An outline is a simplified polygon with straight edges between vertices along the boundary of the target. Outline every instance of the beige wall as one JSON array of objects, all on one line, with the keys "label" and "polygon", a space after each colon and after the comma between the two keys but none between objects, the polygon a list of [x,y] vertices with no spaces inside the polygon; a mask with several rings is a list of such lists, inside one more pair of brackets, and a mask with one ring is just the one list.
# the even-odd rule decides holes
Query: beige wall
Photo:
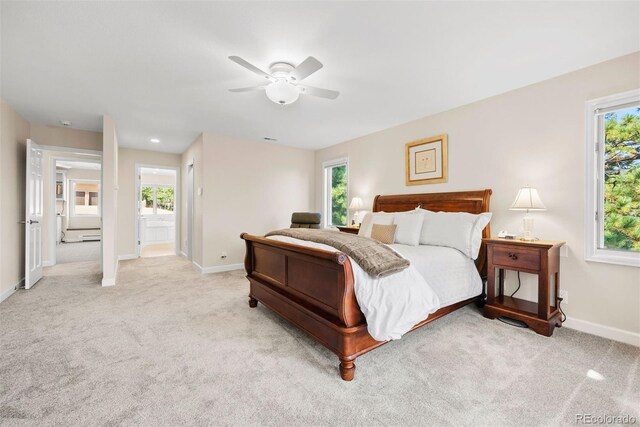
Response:
[{"label": "beige wall", "polygon": [[192,248],[193,252],[192,257],[193,262],[202,267],[202,196],[198,194],[198,189],[202,189],[203,185],[203,135],[201,134],[185,151],[181,157],[181,185],[183,197],[181,199],[181,211],[185,213],[181,217],[181,242],[182,252],[187,254],[187,239],[188,235],[187,228],[187,191],[188,187],[187,176],[187,165],[192,163],[194,166],[193,175],[194,185],[193,208],[193,241]]},{"label": "beige wall", "polygon": [[[241,233],[263,234],[274,229],[288,227],[292,211],[308,211],[313,205],[312,189],[314,182],[314,152],[270,143],[249,141],[204,133],[204,165],[203,234],[203,267],[242,263],[244,259],[245,245],[239,237]],[[222,251],[227,253],[227,259],[221,259]]]},{"label": "beige wall", "polygon": [[109,116],[105,115],[103,118],[103,147],[102,170],[102,213],[103,221],[102,252],[103,286],[115,286],[118,266],[117,245],[118,217],[118,143],[116,126],[114,120]]},{"label": "beige wall", "polygon": [[102,151],[103,142],[101,133],[55,126],[34,124],[31,124],[31,139],[38,144],[45,145],[93,150]]},{"label": "beige wall", "polygon": [[164,153],[124,148],[119,148],[119,167],[118,171],[119,177],[118,208],[118,255],[124,257],[130,257],[136,255],[136,239],[135,232],[136,210],[136,164],[145,165],[180,167],[181,155],[177,154]]},{"label": "beige wall", "polygon": [[[495,233],[502,229],[517,231],[521,228],[522,213],[507,210],[520,187],[529,184],[537,189],[549,211],[535,213],[535,234],[542,238],[567,241],[569,257],[561,258],[561,287],[569,292],[569,304],[563,305],[566,314],[572,318],[636,333],[640,332],[640,269],[636,268],[588,262],[584,261],[585,127],[585,100],[640,88],[640,54],[636,53],[491,98],[327,148],[316,152],[316,209],[322,209],[322,162],[340,157],[349,156],[350,197],[361,196],[369,207],[375,194],[434,192],[493,188],[491,205],[494,215],[491,227]],[[449,183],[405,187],[404,143],[444,133],[449,135]],[[528,277],[519,294],[531,300],[535,295],[532,277]]]},{"label": "beige wall", "polygon": [[24,279],[24,238],[25,228],[19,222],[25,219],[24,205],[26,172],[25,168],[26,156],[26,141],[30,136],[30,124],[0,99],[0,242],[0,301],[12,293],[13,289]]}]

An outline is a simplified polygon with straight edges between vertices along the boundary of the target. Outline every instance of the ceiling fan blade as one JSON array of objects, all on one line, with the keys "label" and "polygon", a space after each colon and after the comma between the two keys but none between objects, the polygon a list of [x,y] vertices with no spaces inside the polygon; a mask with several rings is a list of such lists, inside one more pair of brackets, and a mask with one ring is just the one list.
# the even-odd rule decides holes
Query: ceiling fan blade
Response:
[{"label": "ceiling fan blade", "polygon": [[297,86],[303,94],[324,98],[329,99],[335,99],[339,96],[339,92],[337,91],[319,88],[309,86],[301,85],[297,85]]},{"label": "ceiling fan blade", "polygon": [[293,70],[290,72],[289,76],[296,81],[300,81],[322,68],[323,64],[313,57],[311,55],[306,59]]},{"label": "ceiling fan blade", "polygon": [[229,89],[230,92],[246,92],[262,90],[270,83],[266,83],[257,86],[240,88]]},{"label": "ceiling fan blade", "polygon": [[237,56],[229,56],[229,59],[241,66],[265,78],[270,80],[274,78],[272,76],[256,67],[243,59]]}]

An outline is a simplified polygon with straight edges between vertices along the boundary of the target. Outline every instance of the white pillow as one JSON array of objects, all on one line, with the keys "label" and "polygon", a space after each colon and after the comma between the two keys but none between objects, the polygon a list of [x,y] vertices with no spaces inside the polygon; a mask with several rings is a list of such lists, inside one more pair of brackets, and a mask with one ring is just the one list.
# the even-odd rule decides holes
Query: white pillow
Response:
[{"label": "white pillow", "polygon": [[389,225],[393,224],[394,213],[377,212],[376,213],[368,212],[364,217],[359,230],[358,235],[370,238],[373,224]]},{"label": "white pillow", "polygon": [[423,224],[423,216],[416,211],[411,211],[409,212],[397,213],[394,218],[394,222],[397,226],[395,241],[395,243],[416,246],[419,244],[420,240],[421,231]]},{"label": "white pillow", "polygon": [[482,232],[491,219],[492,213],[482,213],[477,215],[461,212],[434,212],[422,210],[424,220],[420,238],[420,244],[451,247],[457,249],[470,258],[475,259],[478,257],[480,247],[482,239]]}]

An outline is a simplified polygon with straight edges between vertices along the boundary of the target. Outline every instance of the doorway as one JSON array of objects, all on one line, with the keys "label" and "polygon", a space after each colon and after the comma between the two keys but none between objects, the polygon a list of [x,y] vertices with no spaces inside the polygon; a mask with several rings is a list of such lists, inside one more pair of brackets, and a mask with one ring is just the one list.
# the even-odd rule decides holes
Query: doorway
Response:
[{"label": "doorway", "polygon": [[55,207],[51,211],[55,218],[55,226],[51,228],[53,250],[51,254],[52,265],[56,264],[91,261],[99,262],[101,257],[102,222],[101,211],[101,161],[90,158],[80,158],[67,156],[58,157],[59,153],[54,153],[52,173],[52,181],[54,185],[51,197]]},{"label": "doorway", "polygon": [[175,255],[177,251],[179,239],[178,214],[178,168],[144,165],[137,165],[137,197],[136,204],[137,208],[136,233],[138,245],[137,253],[139,257],[151,257]]}]

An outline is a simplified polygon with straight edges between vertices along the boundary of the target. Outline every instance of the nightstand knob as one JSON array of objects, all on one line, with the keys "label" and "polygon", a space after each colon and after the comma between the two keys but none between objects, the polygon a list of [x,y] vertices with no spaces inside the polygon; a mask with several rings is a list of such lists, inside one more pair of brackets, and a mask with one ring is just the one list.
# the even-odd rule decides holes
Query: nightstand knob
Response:
[{"label": "nightstand knob", "polygon": [[508,256],[513,260],[517,260],[518,258],[517,254],[509,252]]}]

